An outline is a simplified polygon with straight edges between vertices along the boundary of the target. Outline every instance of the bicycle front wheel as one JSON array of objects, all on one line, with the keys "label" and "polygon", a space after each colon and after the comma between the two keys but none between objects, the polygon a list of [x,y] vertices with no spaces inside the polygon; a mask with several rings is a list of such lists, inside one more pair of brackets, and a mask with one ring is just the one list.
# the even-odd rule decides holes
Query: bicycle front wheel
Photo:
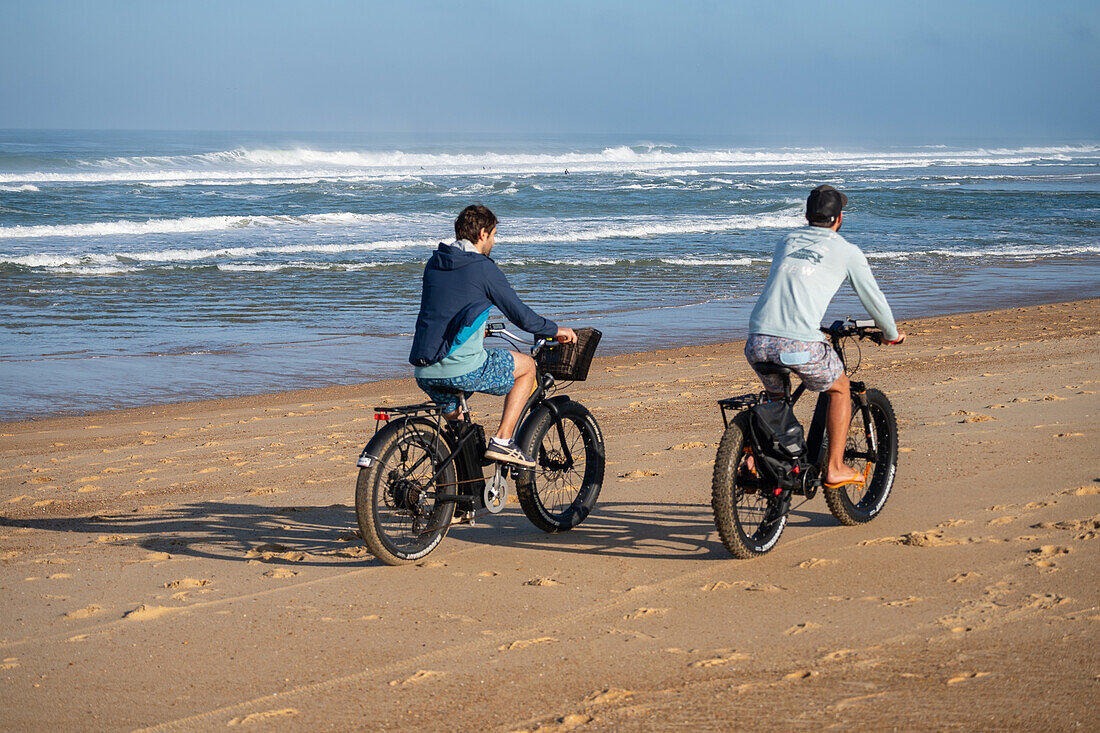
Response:
[{"label": "bicycle front wheel", "polygon": [[408,422],[393,425],[377,450],[378,459],[370,467],[360,469],[356,490],[356,511],[359,528],[368,548],[377,559],[388,565],[407,564],[424,558],[438,546],[446,533],[455,508],[454,502],[445,498],[455,495],[456,475],[454,463],[445,461],[449,454],[448,444],[433,425]]},{"label": "bicycle front wheel", "polygon": [[[893,408],[887,397],[878,389],[867,389],[869,423],[865,418],[859,400],[853,397],[852,415],[844,453],[844,461],[859,472],[868,471],[866,483],[862,486],[852,484],[835,488],[824,488],[824,494],[831,512],[843,525],[855,525],[868,522],[881,512],[889,496],[895,478],[898,454],[898,428]],[[873,445],[868,435],[873,436]]]},{"label": "bicycle front wheel", "polygon": [[731,554],[740,559],[750,559],[766,553],[775,546],[786,525],[787,515],[769,489],[753,473],[749,466],[751,448],[746,438],[745,423],[748,413],[740,413],[730,422],[720,442],[715,462],[712,481],[712,508],[717,528],[722,541]]},{"label": "bicycle front wheel", "polygon": [[569,530],[581,523],[595,506],[604,479],[605,457],[603,438],[595,419],[585,407],[573,400],[554,405],[560,421],[554,417],[554,410],[545,405],[539,408],[521,439],[521,446],[537,463],[536,469],[519,472],[516,482],[518,499],[525,514],[535,526],[549,533]]}]

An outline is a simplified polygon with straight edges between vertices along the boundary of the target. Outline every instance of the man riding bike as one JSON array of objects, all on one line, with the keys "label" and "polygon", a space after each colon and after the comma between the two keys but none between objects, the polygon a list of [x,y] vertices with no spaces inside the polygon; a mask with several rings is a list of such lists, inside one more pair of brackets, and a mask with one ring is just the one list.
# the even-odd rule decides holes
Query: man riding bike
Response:
[{"label": "man riding bike", "polygon": [[[850,385],[839,357],[822,336],[819,327],[828,305],[844,280],[848,279],[863,305],[890,344],[902,343],[906,335],[898,331],[891,310],[874,277],[863,253],[839,234],[848,197],[830,185],[820,185],[811,192],[807,200],[806,216],[809,226],[786,235],[776,247],[768,279],[751,315],[745,355],[754,370],[759,363],[776,363],[787,367],[799,376],[808,389],[826,393],[829,398],[827,429],[829,452],[825,486],[831,488],[862,483],[865,477],[842,462],[851,414]],[[780,376],[757,373],[769,394],[780,396],[784,393]]]},{"label": "man riding bike", "polygon": [[483,345],[485,323],[494,304],[516,326],[534,335],[553,335],[559,342],[576,342],[576,333],[537,314],[520,300],[497,265],[489,256],[495,242],[497,218],[485,205],[470,205],[455,220],[455,243],[440,243],[425,267],[421,302],[410,357],[418,386],[436,403],[444,407],[447,420],[461,418],[458,392],[506,395],[500,426],[489,442],[485,455],[486,459],[533,468],[537,464],[514,443],[513,436],[521,411],[535,386],[535,363],[531,356],[503,349],[485,349]]}]

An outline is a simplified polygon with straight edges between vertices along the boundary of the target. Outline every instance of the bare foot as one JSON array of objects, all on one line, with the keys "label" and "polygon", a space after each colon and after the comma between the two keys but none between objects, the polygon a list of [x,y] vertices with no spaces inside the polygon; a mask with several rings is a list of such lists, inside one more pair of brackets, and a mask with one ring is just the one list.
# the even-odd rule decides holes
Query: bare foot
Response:
[{"label": "bare foot", "polygon": [[834,485],[839,485],[849,483],[857,483],[863,480],[863,474],[851,468],[850,466],[844,465],[842,470],[838,470],[830,468],[827,472],[826,479],[826,483]]}]

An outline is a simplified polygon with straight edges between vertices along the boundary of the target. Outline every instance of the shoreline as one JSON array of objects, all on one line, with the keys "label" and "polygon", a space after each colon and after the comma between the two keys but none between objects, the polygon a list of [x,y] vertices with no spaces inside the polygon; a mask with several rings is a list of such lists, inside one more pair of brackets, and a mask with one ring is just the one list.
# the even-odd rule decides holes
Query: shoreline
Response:
[{"label": "shoreline", "polygon": [[[108,407],[103,409],[34,415],[0,421],[0,430],[14,429],[23,424],[45,425],[57,421],[88,419],[107,419],[111,416],[133,415],[143,420],[158,409],[168,411],[174,408],[193,410],[202,405],[220,405],[224,408],[259,406],[260,402],[272,400],[291,402],[313,398],[318,399],[348,399],[367,387],[401,389],[410,385],[416,387],[411,376],[403,377],[388,377],[344,384],[333,384],[285,390],[264,391],[246,394],[178,401],[152,401],[133,406]],[[918,323],[939,318],[1005,312],[1019,309],[1054,305],[1085,304],[1100,299],[1086,298],[1082,299],[1056,300],[970,311],[953,311],[898,319],[898,323]],[[743,345],[744,337],[736,340],[698,340],[690,344],[662,346],[635,351],[615,352],[605,355],[596,355],[596,360],[627,358],[683,349]]]}]

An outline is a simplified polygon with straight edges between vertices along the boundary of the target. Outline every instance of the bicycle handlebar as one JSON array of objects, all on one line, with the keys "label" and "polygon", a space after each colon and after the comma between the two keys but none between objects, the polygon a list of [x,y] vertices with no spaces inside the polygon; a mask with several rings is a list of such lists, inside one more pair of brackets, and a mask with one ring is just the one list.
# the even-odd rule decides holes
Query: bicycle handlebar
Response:
[{"label": "bicycle handlebar", "polygon": [[534,357],[545,348],[550,345],[557,343],[555,338],[551,337],[536,337],[534,341],[529,341],[507,330],[503,323],[490,323],[486,325],[485,336],[497,336],[505,339],[517,346],[529,346],[531,355]]},{"label": "bicycle handlebar", "polygon": [[866,339],[880,345],[887,343],[881,330],[877,329],[873,320],[857,320],[850,318],[842,320],[836,320],[827,327],[819,327],[822,332],[837,340],[847,337],[854,337],[861,340]]}]

